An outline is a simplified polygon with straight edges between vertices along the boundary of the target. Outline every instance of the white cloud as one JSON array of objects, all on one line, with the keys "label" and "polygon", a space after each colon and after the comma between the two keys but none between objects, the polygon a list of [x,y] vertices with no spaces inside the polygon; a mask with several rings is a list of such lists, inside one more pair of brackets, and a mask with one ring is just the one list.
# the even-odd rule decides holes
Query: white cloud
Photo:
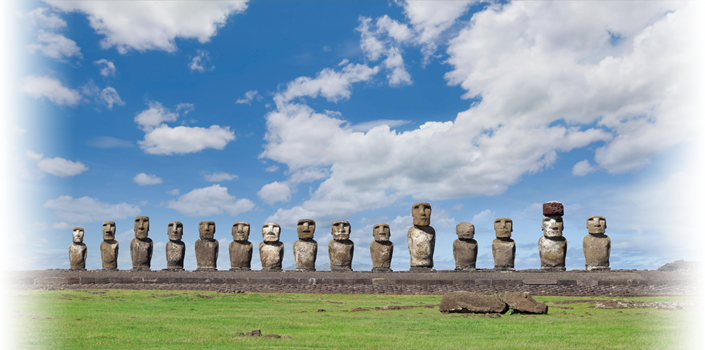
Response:
[{"label": "white cloud", "polygon": [[115,47],[122,55],[133,49],[142,52],[148,50],[161,50],[173,52],[177,49],[175,42],[175,38],[196,39],[201,43],[206,43],[212,37],[217,34],[217,30],[225,25],[228,18],[233,14],[244,12],[247,7],[247,1],[184,2],[119,2],[115,1],[99,2],[84,1],[68,2],[57,1],[50,4],[56,9],[67,12],[80,12],[87,15],[90,26],[100,35],[104,36],[100,43],[103,49]]},{"label": "white cloud", "polygon": [[575,164],[572,170],[572,174],[575,176],[584,176],[591,173],[596,171],[597,167],[592,166],[588,160],[584,160]]},{"label": "white cloud", "polygon": [[265,167],[265,171],[270,172],[274,172],[278,170],[280,168],[276,165],[271,165],[273,166],[270,166],[266,168]]},{"label": "white cloud", "polygon": [[398,126],[404,125],[409,123],[411,121],[405,120],[390,120],[384,119],[382,120],[376,120],[365,122],[359,123],[351,126],[351,129],[356,132],[366,132],[373,128],[384,125],[388,126],[390,128],[394,128]]},{"label": "white cloud", "polygon": [[24,78],[22,83],[21,90],[33,98],[46,98],[55,104],[59,106],[67,105],[72,106],[77,105],[80,101],[81,97],[80,93],[76,90],[65,87],[56,79],[46,76],[39,76],[31,75]]},{"label": "white cloud", "polygon": [[165,193],[172,195],[179,195],[180,193],[179,189],[174,189],[169,191],[168,191]]},{"label": "white cloud", "polygon": [[99,96],[100,100],[107,105],[109,109],[112,109],[113,105],[119,105],[121,106],[125,104],[120,98],[116,90],[109,86],[102,90]]},{"label": "white cloud", "polygon": [[204,177],[205,180],[211,182],[215,182],[230,181],[239,177],[236,175],[223,172],[216,172],[212,174],[205,174]]},{"label": "white cloud", "polygon": [[175,210],[183,215],[190,216],[205,216],[220,215],[225,212],[232,216],[236,216],[241,213],[249,211],[253,209],[255,205],[253,202],[245,198],[236,200],[237,197],[229,195],[226,188],[217,184],[210,187],[195,189],[190,192],[179,197],[178,200],[171,200],[167,203],[167,207]]},{"label": "white cloud", "polygon": [[87,144],[93,147],[102,148],[111,148],[132,147],[134,144],[130,141],[116,138],[108,136],[99,136],[101,137],[96,137],[88,141]]},{"label": "white cloud", "polygon": [[77,161],[75,162],[58,157],[52,158],[44,158],[42,154],[38,154],[28,150],[26,153],[27,157],[37,162],[37,166],[40,171],[61,177],[66,177],[78,175],[88,170],[88,168],[82,163]]},{"label": "white cloud", "polygon": [[262,200],[271,205],[277,202],[286,202],[290,200],[291,196],[291,190],[288,184],[284,182],[278,182],[276,181],[271,183],[264,185],[257,194]]},{"label": "white cloud", "polygon": [[210,56],[208,51],[202,50],[197,50],[196,56],[194,56],[189,64],[189,68],[200,72],[204,72],[207,70],[212,70],[215,68],[210,62]]},{"label": "white cloud", "polygon": [[162,179],[153,174],[149,175],[145,173],[138,173],[133,179],[134,182],[141,186],[143,186],[159,184],[164,183]]},{"label": "white cloud", "polygon": [[473,216],[472,221],[473,225],[486,225],[489,223],[493,223],[495,218],[496,218],[496,213],[488,209],[485,210]]},{"label": "white cloud", "polygon": [[57,29],[62,28],[67,26],[67,23],[57,15],[53,13],[52,14],[48,8],[36,8],[25,15],[33,26],[43,27],[49,29]]},{"label": "white cloud", "polygon": [[[387,77],[390,86],[398,86],[412,83],[411,75],[406,71],[403,58],[401,54],[401,44],[412,38],[412,32],[407,26],[389,18],[386,14],[385,16],[381,17],[373,24],[371,18],[363,17],[359,17],[360,25],[355,29],[361,33],[361,38],[360,45],[367,58],[372,61],[376,61],[382,56],[388,57],[381,63],[388,72]],[[385,34],[389,37],[385,39]]]},{"label": "white cloud", "polygon": [[182,112],[184,116],[195,109],[195,107],[193,104],[189,103],[181,103],[176,106],[176,111],[178,112]]},{"label": "white cloud", "polygon": [[141,211],[139,207],[125,203],[115,204],[104,203],[95,198],[83,197],[75,199],[68,195],[64,195],[52,200],[47,200],[44,205],[45,208],[54,209],[54,215],[61,220],[65,220],[70,222],[81,223],[108,221],[114,221],[126,219],[127,217],[139,215]]},{"label": "white cloud", "polygon": [[49,32],[40,31],[38,32],[37,39],[38,43],[34,43],[27,46],[28,51],[33,54],[37,51],[39,51],[46,56],[52,58],[60,60],[70,57],[76,57],[81,58],[82,56],[80,50],[75,41],[69,39],[60,34]]},{"label": "white cloud", "polygon": [[116,72],[116,68],[113,62],[106,59],[100,59],[100,60],[93,62],[96,64],[102,66],[100,73],[103,76],[114,76]]},{"label": "white cloud", "polygon": [[67,230],[73,228],[71,227],[73,226],[68,223],[61,221],[63,222],[58,222],[51,225],[51,228],[59,230]]},{"label": "white cloud", "polygon": [[371,68],[365,65],[357,64],[348,64],[340,71],[334,71],[333,69],[327,68],[317,74],[316,78],[304,77],[300,77],[289,83],[285,91],[276,95],[274,99],[277,104],[285,103],[299,97],[317,97],[319,94],[331,102],[336,102],[340,100],[349,98],[351,94],[351,85],[356,82],[367,81],[371,79],[378,71],[378,67]]},{"label": "white cloud", "polygon": [[178,112],[172,112],[168,109],[162,106],[161,103],[153,101],[148,103],[149,107],[148,109],[141,112],[133,119],[140,127],[143,131],[148,132],[165,122],[172,122],[177,120],[179,116]]},{"label": "white cloud", "polygon": [[238,99],[235,104],[246,104],[250,105],[252,100],[256,98],[258,101],[263,99],[261,95],[259,95],[257,90],[250,90],[245,93],[244,98]]}]

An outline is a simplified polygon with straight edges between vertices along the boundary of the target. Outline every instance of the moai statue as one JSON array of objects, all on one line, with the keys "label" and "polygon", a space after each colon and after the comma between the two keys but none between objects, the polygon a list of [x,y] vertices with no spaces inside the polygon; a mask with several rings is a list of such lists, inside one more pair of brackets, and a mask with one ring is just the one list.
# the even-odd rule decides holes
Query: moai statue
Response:
[{"label": "moai statue", "polygon": [[69,248],[70,270],[85,270],[85,262],[87,254],[87,248],[83,241],[84,233],[84,229],[81,227],[74,227],[72,234],[72,243]]},{"label": "moai statue", "polygon": [[297,231],[299,239],[295,241],[293,246],[296,271],[315,271],[315,265],[318,247],[317,242],[313,239],[315,230],[315,221],[310,219],[302,219],[297,222]]},{"label": "moai statue", "polygon": [[478,249],[477,241],[473,239],[474,237],[474,224],[467,222],[462,222],[456,225],[456,233],[458,237],[453,243],[453,254],[456,266],[455,271],[472,271],[476,270],[476,264]]},{"label": "moai statue", "polygon": [[370,252],[373,265],[372,272],[392,272],[390,267],[391,263],[394,245],[390,240],[391,235],[389,225],[384,223],[382,224],[376,224],[373,229],[373,234],[374,240],[370,245]]},{"label": "moai statue", "polygon": [[331,233],[334,239],[328,243],[328,248],[330,263],[330,271],[352,271],[352,266],[351,268],[354,250],[354,243],[349,239],[351,230],[350,225],[348,221],[335,221],[332,225]]},{"label": "moai statue", "polygon": [[116,226],[114,221],[107,221],[103,223],[102,229],[104,242],[101,242],[100,247],[101,257],[103,270],[112,271],[118,270],[117,261],[118,256],[119,244],[115,239]]},{"label": "moai statue", "polygon": [[219,248],[219,242],[213,238],[216,230],[214,221],[201,221],[199,224],[199,238],[195,243],[195,251],[197,263],[197,271],[217,271],[217,263]]},{"label": "moai statue", "polygon": [[605,234],[606,226],[606,219],[601,216],[592,216],[587,219],[586,226],[589,234],[583,238],[583,247],[585,258],[585,262],[586,270],[610,270],[609,263],[609,258],[611,251],[611,239]]},{"label": "moai statue", "polygon": [[433,256],[435,245],[435,230],[430,226],[431,210],[431,204],[423,202],[418,202],[412,206],[413,227],[409,228],[407,236],[408,246],[410,254],[410,271],[433,271]]},{"label": "moai statue", "polygon": [[246,222],[235,222],[232,227],[232,232],[233,240],[229,245],[229,251],[231,266],[231,271],[251,271],[251,262],[253,250],[253,246],[251,242],[248,241],[250,230],[250,225]]},{"label": "moai statue", "polygon": [[168,223],[168,235],[169,241],[166,245],[166,252],[167,268],[164,270],[173,271],[184,271],[185,243],[181,241],[183,234],[183,226],[181,222],[173,221]]},{"label": "moai statue", "polygon": [[153,253],[153,241],[148,237],[149,227],[149,218],[146,216],[137,216],[135,219],[134,226],[135,238],[131,240],[130,249],[133,267],[133,271],[150,271],[151,261]]},{"label": "moai statue", "polygon": [[546,270],[554,270],[565,271],[565,261],[567,249],[567,240],[562,236],[564,208],[562,203],[558,202],[548,202],[543,204],[543,211],[544,217],[542,223],[543,236],[539,240],[538,244],[539,248],[539,253],[541,264],[541,269]]},{"label": "moai statue", "polygon": [[259,251],[262,267],[262,271],[282,271],[282,263],[284,252],[284,245],[279,240],[281,229],[278,223],[265,223],[262,228],[263,241],[259,246]]},{"label": "moai statue", "polygon": [[511,234],[513,231],[513,223],[511,219],[507,218],[499,218],[494,221],[494,226],[496,237],[492,243],[492,251],[494,259],[495,270],[511,271],[514,270],[515,254],[516,248],[515,241],[511,239]]}]

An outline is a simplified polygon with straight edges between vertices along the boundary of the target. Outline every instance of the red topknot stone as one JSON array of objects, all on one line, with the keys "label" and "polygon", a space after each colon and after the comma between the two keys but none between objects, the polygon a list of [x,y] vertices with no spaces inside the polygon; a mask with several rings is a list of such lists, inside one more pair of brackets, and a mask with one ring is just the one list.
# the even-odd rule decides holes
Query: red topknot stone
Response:
[{"label": "red topknot stone", "polygon": [[564,207],[562,203],[554,201],[550,201],[552,202],[547,202],[543,204],[543,215],[545,216],[554,215],[563,216],[564,214]]}]

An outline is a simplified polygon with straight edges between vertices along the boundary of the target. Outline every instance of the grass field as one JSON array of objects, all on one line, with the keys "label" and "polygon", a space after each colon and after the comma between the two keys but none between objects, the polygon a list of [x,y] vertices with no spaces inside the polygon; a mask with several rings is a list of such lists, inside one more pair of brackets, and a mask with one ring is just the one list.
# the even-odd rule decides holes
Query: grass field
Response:
[{"label": "grass field", "polygon": [[[430,308],[422,305],[438,305],[441,296],[423,295],[367,295],[247,293],[233,294],[199,291],[76,290],[16,292],[12,328],[19,346],[30,349],[263,349],[275,348],[296,349],[641,349],[680,349],[695,348],[688,336],[694,331],[687,320],[695,311],[691,309],[673,310],[651,309],[597,309],[588,307],[595,304],[577,303],[559,305],[570,309],[552,307],[554,301],[580,298],[556,297],[535,297],[549,304],[549,315],[504,315],[492,318],[485,315],[463,314],[441,314],[436,307]],[[263,334],[288,335],[292,338],[236,337],[237,332],[246,332],[260,328]],[[653,298],[628,298],[632,300],[692,302],[690,298],[657,297]],[[393,310],[374,310],[387,306],[420,306]]]}]

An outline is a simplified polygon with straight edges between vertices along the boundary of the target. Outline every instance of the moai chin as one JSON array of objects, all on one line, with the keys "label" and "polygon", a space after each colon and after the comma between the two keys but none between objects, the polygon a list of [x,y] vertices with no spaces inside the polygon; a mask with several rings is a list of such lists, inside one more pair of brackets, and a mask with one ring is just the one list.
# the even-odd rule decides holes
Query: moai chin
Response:
[{"label": "moai chin", "polygon": [[87,253],[87,248],[83,241],[84,233],[84,229],[81,227],[75,227],[72,232],[72,243],[69,248],[70,270],[85,270],[85,264]]},{"label": "moai chin", "polygon": [[262,228],[263,241],[259,246],[259,250],[262,267],[262,271],[282,271],[282,263],[284,252],[284,245],[279,240],[281,229],[278,223],[265,223]]},{"label": "moai chin", "polygon": [[299,239],[295,241],[293,246],[296,271],[315,271],[315,265],[318,247],[317,242],[313,239],[315,230],[315,221],[310,219],[302,219],[297,222],[297,232]]},{"label": "moai chin", "polygon": [[201,221],[199,224],[199,238],[195,243],[195,251],[197,263],[197,271],[217,271],[217,263],[219,248],[219,242],[213,238],[216,230],[215,223],[212,221]]},{"label": "moai chin", "polygon": [[462,222],[456,225],[456,233],[458,237],[453,243],[453,254],[456,266],[455,271],[472,271],[476,270],[476,264],[478,249],[478,245],[476,240],[474,240],[474,224],[467,222]]},{"label": "moai chin", "polygon": [[118,265],[117,261],[118,256],[119,244],[115,239],[116,227],[115,222],[109,221],[105,221],[102,226],[103,240],[100,245],[102,265],[103,270],[112,271],[118,270]]},{"label": "moai chin", "polygon": [[372,272],[392,272],[392,269],[390,268],[394,245],[390,240],[391,232],[388,224],[383,223],[381,224],[376,224],[373,228],[373,234],[374,240],[370,245],[370,252],[373,265]]},{"label": "moai chin", "polygon": [[567,240],[562,236],[564,208],[562,203],[553,201],[555,202],[548,202],[543,204],[543,212],[544,216],[542,223],[543,236],[539,240],[538,244],[539,248],[539,254],[541,262],[541,269],[546,270],[552,270],[565,271],[565,261],[567,249]]},{"label": "moai chin", "polygon": [[408,230],[407,237],[408,246],[410,254],[410,271],[433,271],[433,256],[435,245],[435,230],[430,226],[431,210],[431,204],[423,202],[417,202],[412,207],[413,226]]},{"label": "moai chin", "polygon": [[494,221],[494,228],[496,236],[492,243],[492,251],[495,265],[493,269],[497,270],[510,271],[514,270],[516,246],[515,241],[511,239],[511,234],[513,231],[513,221],[508,218],[499,218]]},{"label": "moai chin", "polygon": [[251,270],[251,262],[253,250],[253,246],[251,242],[248,241],[250,230],[250,225],[246,222],[235,222],[232,227],[232,234],[233,240],[229,245],[229,251],[231,266],[231,271],[247,271]]},{"label": "moai chin", "polygon": [[135,218],[134,227],[135,237],[131,242],[130,247],[131,259],[132,257],[133,270],[138,271],[150,271],[151,261],[153,253],[153,241],[148,237],[149,227],[149,218],[146,216],[137,216]]},{"label": "moai chin", "polygon": [[354,252],[354,243],[349,239],[351,230],[350,225],[348,221],[335,221],[332,225],[331,233],[334,239],[328,243],[328,248],[330,263],[330,271],[353,271],[351,266]]},{"label": "moai chin", "polygon": [[584,237],[583,244],[583,249],[585,257],[585,262],[586,270],[610,270],[609,263],[609,258],[611,251],[611,239],[605,234],[606,226],[606,219],[601,216],[592,216],[587,219],[586,227],[588,230],[588,235]]},{"label": "moai chin", "polygon": [[166,245],[166,252],[167,268],[164,270],[173,271],[184,271],[185,243],[181,240],[183,235],[183,224],[178,221],[173,221],[168,224],[167,233],[169,240]]}]

